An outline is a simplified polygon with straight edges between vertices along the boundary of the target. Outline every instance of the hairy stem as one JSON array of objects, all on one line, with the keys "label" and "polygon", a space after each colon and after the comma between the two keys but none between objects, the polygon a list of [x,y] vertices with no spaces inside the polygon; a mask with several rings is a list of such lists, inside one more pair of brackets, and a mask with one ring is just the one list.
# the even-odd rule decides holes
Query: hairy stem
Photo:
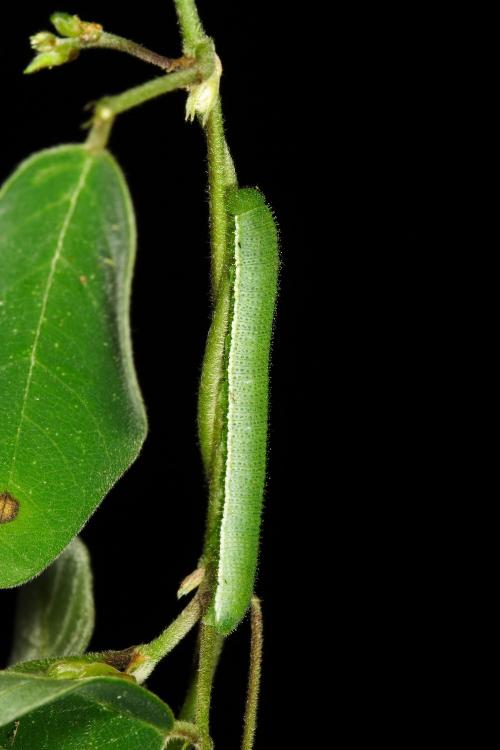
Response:
[{"label": "hairy stem", "polygon": [[227,188],[236,184],[236,173],[225,138],[220,97],[206,122],[205,131],[207,141],[210,213],[211,262],[212,295],[214,307],[212,324],[208,336],[203,363],[199,394],[198,415],[199,438],[204,466],[209,486],[209,498],[204,546],[204,559],[213,575],[217,567],[219,529],[223,502],[223,476],[225,464],[225,449],[223,441],[225,406],[221,391],[223,385],[225,344],[229,314],[230,292],[227,276],[224,272],[228,260],[227,235],[227,215],[225,201]]},{"label": "hairy stem", "polygon": [[[196,715],[197,690],[198,680],[198,671],[196,671],[192,678],[183,704],[179,714],[179,719],[188,722],[194,722]],[[174,741],[168,746],[168,750],[187,750],[188,745],[179,739]],[[217,663],[222,649],[223,641],[221,638],[217,646],[216,661]]]},{"label": "hairy stem", "polygon": [[173,730],[168,739],[167,746],[170,747],[170,742],[174,740],[187,740],[190,746],[192,745],[199,750],[211,750],[212,746],[211,740],[207,737],[203,736],[195,725],[189,722],[183,721],[175,721]]},{"label": "hairy stem", "polygon": [[138,682],[142,682],[149,676],[156,666],[187,634],[199,620],[203,612],[202,594],[197,594],[175,620],[155,639],[149,643],[137,647],[135,651],[135,657],[128,671],[135,676]]},{"label": "hairy stem", "polygon": [[81,45],[82,49],[108,49],[123,52],[156,66],[168,72],[192,66],[195,61],[193,57],[184,56],[177,59],[166,57],[148,49],[141,45],[131,40],[112,34],[106,32],[102,32],[98,39],[86,42],[82,40]]},{"label": "hairy stem", "polygon": [[196,6],[195,0],[174,0],[175,5],[183,42],[183,47],[186,54],[193,54],[196,47],[199,42],[206,38]]},{"label": "hairy stem", "polygon": [[196,708],[195,712],[196,724],[201,733],[208,736],[210,732],[210,714],[211,694],[214,676],[223,639],[210,625],[202,623],[200,627],[200,651],[196,693]]},{"label": "hairy stem", "polygon": [[[225,195],[228,186],[236,184],[235,170],[225,138],[221,103],[219,95],[205,122],[204,129],[207,142],[211,254],[211,284],[214,309],[213,334],[208,340],[204,361],[198,413],[202,455],[209,486],[209,497],[205,538],[202,558],[206,571],[202,587],[210,604],[213,598],[218,562],[218,540],[220,521],[221,492],[224,470],[224,407],[221,391],[223,383],[222,372],[224,361],[224,342],[228,313],[229,289],[222,283],[227,256],[227,225]],[[200,629],[200,649],[196,691],[195,721],[197,726],[203,735],[209,736],[211,695],[215,671],[224,640],[208,623],[202,622]],[[183,42],[184,55],[192,55],[200,43],[207,39],[194,0],[174,0]]]},{"label": "hairy stem", "polygon": [[118,95],[102,99],[98,106],[109,108],[114,116],[144,103],[166,93],[186,87],[194,83],[202,80],[203,76],[199,68],[195,65],[185,70],[172,73],[164,77],[154,79],[146,83],[130,89]]},{"label": "hairy stem", "polygon": [[263,620],[261,604],[259,599],[254,596],[251,602],[251,640],[249,674],[242,743],[241,750],[252,750],[254,746],[260,685],[263,645]]},{"label": "hairy stem", "polygon": [[228,150],[225,138],[220,97],[208,118],[205,130],[207,140],[208,156],[208,172],[210,203],[212,267],[212,293],[215,301],[217,297],[224,266],[227,260],[227,216],[224,198],[229,185],[227,156]]},{"label": "hairy stem", "polygon": [[203,80],[203,75],[199,67],[195,65],[185,70],[175,72],[130,89],[118,95],[101,99],[96,105],[93,120],[93,125],[85,145],[91,150],[101,150],[106,146],[114,119],[119,114],[142,104],[159,96]]}]

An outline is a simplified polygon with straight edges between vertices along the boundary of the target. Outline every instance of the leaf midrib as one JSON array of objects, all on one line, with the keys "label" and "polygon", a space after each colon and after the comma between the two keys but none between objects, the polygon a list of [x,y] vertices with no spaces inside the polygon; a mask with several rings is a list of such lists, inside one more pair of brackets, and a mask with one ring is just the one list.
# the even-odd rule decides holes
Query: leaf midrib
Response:
[{"label": "leaf midrib", "polygon": [[70,196],[68,210],[63,221],[50,266],[41,305],[39,317],[31,350],[28,372],[23,396],[20,417],[15,439],[9,473],[8,484],[11,484],[16,462],[18,448],[33,376],[33,372],[36,364],[36,355],[48,303],[58,263],[62,255],[65,238],[76,208],[79,197],[84,187],[93,159],[89,156],[85,160],[82,166],[82,171],[75,187]]}]

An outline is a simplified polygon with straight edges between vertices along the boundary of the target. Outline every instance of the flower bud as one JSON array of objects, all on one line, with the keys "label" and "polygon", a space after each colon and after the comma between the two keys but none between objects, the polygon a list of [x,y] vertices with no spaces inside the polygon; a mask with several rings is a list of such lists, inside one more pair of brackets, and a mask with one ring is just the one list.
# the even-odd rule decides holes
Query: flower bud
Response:
[{"label": "flower bud", "polygon": [[82,21],[78,16],[65,13],[54,13],[51,17],[51,22],[59,33],[64,37],[78,39],[84,43],[94,43],[99,39],[103,31],[102,25],[97,23]]},{"label": "flower bud", "polygon": [[57,37],[53,33],[46,31],[42,31],[30,37],[30,44],[33,49],[38,52],[46,52],[50,51],[54,48],[57,43]]},{"label": "flower bud", "polygon": [[45,68],[50,68],[61,65],[73,60],[78,56],[79,52],[78,44],[74,41],[69,39],[65,40],[54,38],[56,39],[55,46],[47,48],[47,51],[41,51],[35,57],[24,71],[27,75]]},{"label": "flower bud", "polygon": [[64,37],[77,37],[81,35],[82,31],[82,22],[78,16],[60,12],[57,12],[52,14],[50,18],[51,22],[59,34],[60,34]]}]

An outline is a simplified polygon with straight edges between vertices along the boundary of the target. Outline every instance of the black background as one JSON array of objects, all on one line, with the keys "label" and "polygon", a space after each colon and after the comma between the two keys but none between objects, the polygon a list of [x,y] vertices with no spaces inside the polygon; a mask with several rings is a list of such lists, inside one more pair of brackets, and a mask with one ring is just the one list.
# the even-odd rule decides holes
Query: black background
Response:
[{"label": "black background", "polygon": [[[258,591],[263,600],[266,632],[263,689],[257,748],[307,747],[352,714],[349,729],[355,733],[371,722],[394,727],[394,707],[404,701],[400,686],[409,674],[414,681],[427,627],[429,567],[440,524],[430,507],[424,474],[438,462],[437,435],[429,435],[429,390],[439,352],[439,335],[432,331],[424,341],[440,271],[433,253],[431,226],[440,204],[445,133],[440,131],[441,68],[436,52],[442,20],[414,6],[358,4],[322,19],[319,5],[293,10],[292,4],[253,0],[250,11],[240,3],[199,1],[207,32],[214,35],[224,68],[222,91],[228,138],[241,185],[259,185],[274,209],[280,225],[282,269],[272,365],[272,401],[269,467]],[[205,144],[199,126],[184,123],[184,94],[175,93],[119,117],[109,146],[125,170],[136,209],[139,240],[132,313],[136,365],[149,414],[150,433],[140,458],[108,496],[82,533],[94,563],[97,624],[92,649],[119,648],[153,638],[180,610],[174,596],[179,581],[194,567],[200,549],[206,499],[196,439],[196,392],[209,317]],[[4,42],[0,52],[3,91],[0,172],[4,178],[26,154],[51,145],[82,140],[83,104],[140,83],[156,74],[146,64],[109,51],[87,51],[73,64],[25,78],[20,72],[30,58],[27,35],[46,27],[53,4],[40,1],[33,10],[9,7],[3,10]],[[115,9],[83,0],[68,10],[173,57],[181,50],[173,11],[168,2]],[[248,622],[228,640],[217,678],[214,707],[214,733],[218,750],[238,747],[248,654]],[[152,676],[148,685],[176,709],[181,701],[194,642],[188,637]],[[14,605],[14,592],[2,592],[2,652],[5,659]],[[319,693],[328,700],[326,712],[316,707]],[[435,531],[428,531],[427,518],[432,511]],[[299,729],[311,738],[299,746]],[[301,704],[313,705],[310,719]]]}]

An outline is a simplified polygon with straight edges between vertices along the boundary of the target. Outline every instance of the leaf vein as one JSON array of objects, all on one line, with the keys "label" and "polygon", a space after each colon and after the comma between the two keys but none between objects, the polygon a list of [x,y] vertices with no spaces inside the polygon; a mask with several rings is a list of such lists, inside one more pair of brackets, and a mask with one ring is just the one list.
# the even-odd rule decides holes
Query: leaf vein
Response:
[{"label": "leaf vein", "polygon": [[9,479],[10,484],[14,472],[22,427],[25,418],[26,406],[28,401],[36,359],[36,354],[50,294],[57,266],[63,250],[64,241],[80,195],[83,189],[92,161],[90,157],[84,162],[79,180],[72,194],[67,212],[61,228],[51,264],[42,301],[38,323],[35,333],[26,383],[23,396],[21,411],[10,468]]}]

